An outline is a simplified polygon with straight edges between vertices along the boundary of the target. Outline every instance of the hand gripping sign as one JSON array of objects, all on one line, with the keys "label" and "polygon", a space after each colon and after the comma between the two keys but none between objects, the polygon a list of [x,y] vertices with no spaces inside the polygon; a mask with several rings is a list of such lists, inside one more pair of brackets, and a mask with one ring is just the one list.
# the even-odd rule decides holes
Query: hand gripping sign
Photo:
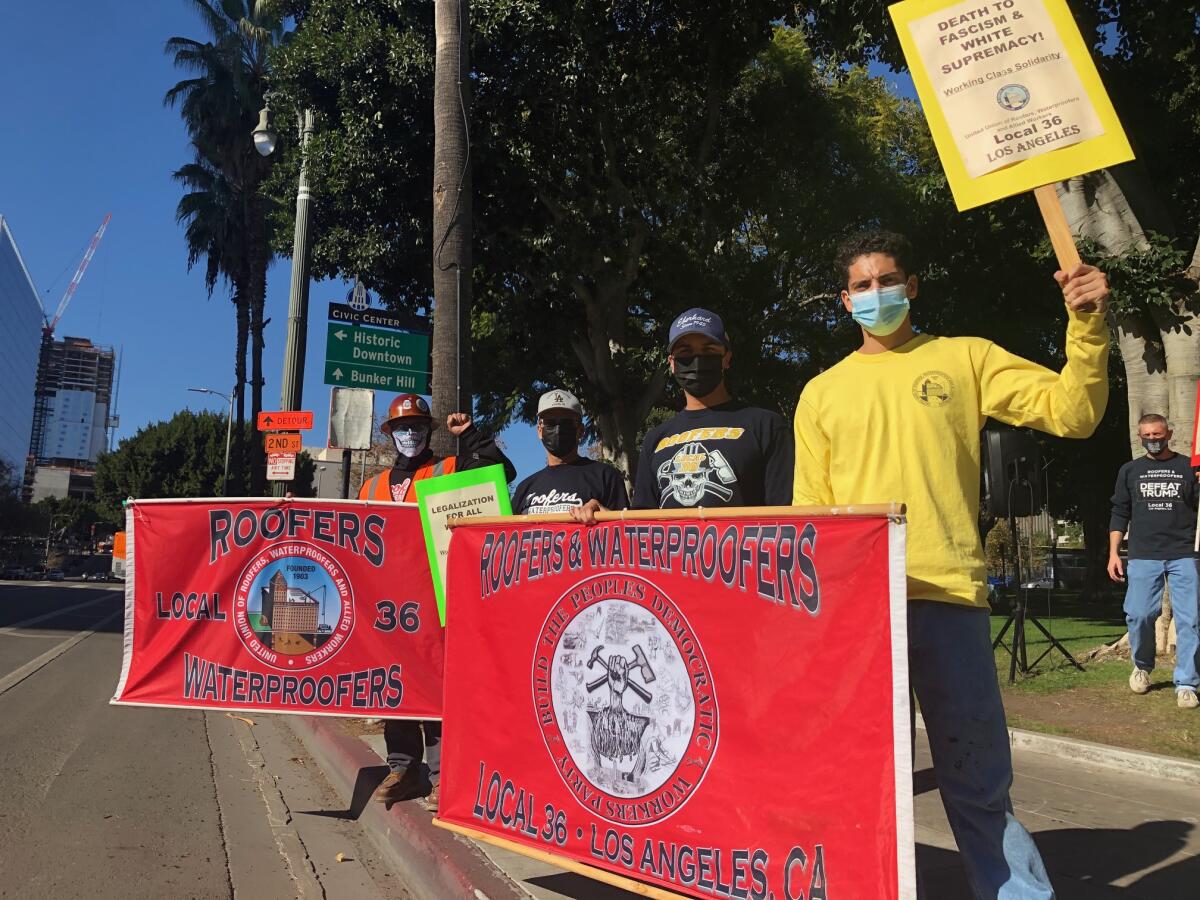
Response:
[{"label": "hand gripping sign", "polygon": [[449,561],[443,776],[439,824],[643,894],[793,900],[800,897],[913,898],[914,879],[903,522],[899,507],[844,510],[790,508],[612,513],[590,529],[550,515],[464,520],[453,529]]},{"label": "hand gripping sign", "polygon": [[230,499],[131,501],[127,507],[126,609],[123,664],[113,703],[174,707],[337,715],[436,718],[441,714],[443,632],[439,623],[417,508],[409,504],[343,501]]},{"label": "hand gripping sign", "polygon": [[1133,153],[1065,0],[904,0],[889,9],[958,209],[964,210],[1022,192],[1034,190],[1061,265],[1069,269],[1080,262],[1052,183],[1133,159]]}]

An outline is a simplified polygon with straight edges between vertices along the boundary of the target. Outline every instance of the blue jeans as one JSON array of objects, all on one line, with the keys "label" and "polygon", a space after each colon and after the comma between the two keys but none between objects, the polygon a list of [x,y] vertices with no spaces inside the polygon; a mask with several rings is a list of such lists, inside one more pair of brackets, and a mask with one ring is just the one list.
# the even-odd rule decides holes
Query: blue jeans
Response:
[{"label": "blue jeans", "polygon": [[1137,668],[1150,672],[1155,666],[1155,624],[1161,613],[1164,582],[1170,581],[1172,607],[1177,634],[1176,666],[1174,672],[1174,681],[1177,689],[1188,688],[1196,689],[1200,684],[1197,668],[1200,649],[1200,626],[1198,622],[1198,588],[1197,561],[1191,557],[1171,560],[1130,559],[1126,567],[1127,591],[1124,605],[1133,659]]},{"label": "blue jeans", "polygon": [[924,719],[942,801],[976,900],[1051,900],[1055,896],[1038,850],[1027,830],[1015,819],[1009,793],[1013,776],[1009,740],[991,643],[988,610],[922,600],[910,600],[908,611],[910,680]]}]

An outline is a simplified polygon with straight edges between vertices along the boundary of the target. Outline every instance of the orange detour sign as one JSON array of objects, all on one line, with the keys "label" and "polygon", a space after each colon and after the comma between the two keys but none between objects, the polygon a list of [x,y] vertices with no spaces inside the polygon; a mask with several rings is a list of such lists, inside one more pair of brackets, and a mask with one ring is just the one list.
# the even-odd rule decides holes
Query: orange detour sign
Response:
[{"label": "orange detour sign", "polygon": [[292,432],[284,432],[282,433],[268,433],[264,435],[264,448],[267,453],[300,453],[302,446],[300,433]]},{"label": "orange detour sign", "polygon": [[311,429],[313,425],[313,411],[265,411],[258,414],[257,427],[258,431],[286,431]]}]

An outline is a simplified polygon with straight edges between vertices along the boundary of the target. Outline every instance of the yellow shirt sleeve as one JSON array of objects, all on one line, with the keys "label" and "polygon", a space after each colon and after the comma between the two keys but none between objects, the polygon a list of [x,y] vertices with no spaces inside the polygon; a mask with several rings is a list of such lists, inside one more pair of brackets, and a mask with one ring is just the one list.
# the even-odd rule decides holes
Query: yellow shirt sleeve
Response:
[{"label": "yellow shirt sleeve", "polygon": [[979,373],[982,414],[1015,426],[1029,426],[1060,437],[1087,438],[1093,433],[1105,411],[1109,388],[1107,367],[1110,343],[1105,314],[1069,312],[1066,336],[1066,366],[1058,373],[1010,353],[993,344],[987,345]]},{"label": "yellow shirt sleeve", "polygon": [[816,411],[802,393],[794,417],[795,459],[792,505],[834,505],[834,496],[829,476],[830,470],[830,442],[820,426]]}]

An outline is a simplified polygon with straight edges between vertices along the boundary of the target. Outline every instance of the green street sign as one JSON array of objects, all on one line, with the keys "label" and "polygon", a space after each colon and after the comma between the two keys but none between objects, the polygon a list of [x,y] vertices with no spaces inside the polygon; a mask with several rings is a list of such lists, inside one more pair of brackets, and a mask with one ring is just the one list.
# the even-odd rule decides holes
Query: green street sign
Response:
[{"label": "green street sign", "polygon": [[326,385],[377,389],[385,392],[430,394],[429,385],[430,381],[428,373],[385,367],[366,366],[355,363],[347,363],[327,360],[325,364],[325,376],[324,381]]},{"label": "green street sign", "polygon": [[397,368],[412,371],[427,371],[429,367],[430,337],[425,334],[356,326],[334,322],[328,324],[326,355],[326,360],[386,368]]},{"label": "green street sign", "polygon": [[325,383],[334,386],[369,388],[390,392],[429,393],[430,337],[425,334],[365,327],[331,321],[328,325],[325,372]]}]

